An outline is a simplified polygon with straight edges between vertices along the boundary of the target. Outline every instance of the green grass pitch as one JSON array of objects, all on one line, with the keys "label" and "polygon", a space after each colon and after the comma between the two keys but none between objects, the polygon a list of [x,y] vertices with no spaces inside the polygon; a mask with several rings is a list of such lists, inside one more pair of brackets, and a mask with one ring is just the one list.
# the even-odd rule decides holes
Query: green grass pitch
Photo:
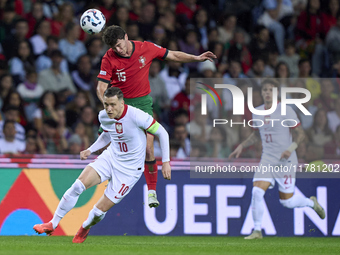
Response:
[{"label": "green grass pitch", "polygon": [[102,255],[111,254],[123,255],[128,254],[167,255],[192,254],[196,255],[207,254],[211,255],[218,254],[228,255],[235,254],[268,254],[272,255],[277,254],[304,254],[308,255],[315,254],[340,254],[340,238],[314,238],[294,237],[290,238],[280,237],[266,237],[261,240],[244,240],[243,237],[212,237],[190,236],[180,237],[158,236],[89,236],[83,244],[72,244],[72,237],[58,237],[20,236],[16,237],[10,236],[0,236],[0,255],[44,255],[48,254],[55,255],[70,255],[76,254],[87,255],[98,254]]}]

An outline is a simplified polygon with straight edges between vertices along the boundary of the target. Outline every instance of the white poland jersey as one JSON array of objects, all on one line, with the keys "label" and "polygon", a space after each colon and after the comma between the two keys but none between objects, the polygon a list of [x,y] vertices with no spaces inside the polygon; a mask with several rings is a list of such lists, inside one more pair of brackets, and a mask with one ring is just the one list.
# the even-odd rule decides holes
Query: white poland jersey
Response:
[{"label": "white poland jersey", "polygon": [[124,110],[122,116],[118,119],[110,119],[105,110],[100,111],[99,116],[99,120],[104,131],[109,133],[111,139],[111,143],[108,149],[113,158],[111,160],[115,162],[114,166],[121,171],[139,171],[144,169],[145,156],[146,152],[146,130],[155,122],[152,116],[132,106],[124,105]]},{"label": "white poland jersey", "polygon": [[[272,114],[268,115],[257,115],[253,114],[253,119],[262,120],[264,124],[263,127],[261,121],[254,121],[253,126],[261,126],[258,128],[261,136],[262,144],[262,151],[261,162],[264,162],[272,164],[278,164],[281,156],[284,151],[291,145],[292,141],[292,136],[291,131],[289,127],[284,127],[282,124],[282,120],[287,120],[283,122],[285,126],[295,126],[294,128],[300,125],[300,122],[294,110],[289,106],[287,106],[286,115],[281,115],[281,103],[278,103],[276,110]],[[293,151],[288,161],[297,162],[297,157],[295,151]],[[263,104],[255,109],[259,110],[265,110],[265,106]]]}]

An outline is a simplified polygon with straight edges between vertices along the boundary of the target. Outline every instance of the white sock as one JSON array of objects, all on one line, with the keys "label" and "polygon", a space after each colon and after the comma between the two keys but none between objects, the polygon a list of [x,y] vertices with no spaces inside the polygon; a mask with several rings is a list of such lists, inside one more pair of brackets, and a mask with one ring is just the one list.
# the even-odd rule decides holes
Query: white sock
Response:
[{"label": "white sock", "polygon": [[156,191],[154,190],[148,190],[148,194],[156,194]]},{"label": "white sock", "polygon": [[251,203],[252,209],[252,213],[254,224],[254,230],[258,230],[261,231],[262,219],[264,211],[264,197],[265,191],[262,189],[258,187],[253,187],[252,192],[252,199]]},{"label": "white sock", "polygon": [[76,204],[80,194],[86,189],[83,183],[78,179],[77,179],[70,188],[66,191],[61,199],[53,217],[51,221],[54,229],[57,227],[60,221]]},{"label": "white sock", "polygon": [[88,229],[92,227],[94,225],[101,221],[105,216],[106,212],[104,212],[99,209],[95,206],[94,206],[92,210],[90,212],[88,217],[84,222],[82,225],[83,228]]},{"label": "white sock", "polygon": [[283,200],[281,199],[279,200],[281,204],[285,207],[289,208],[304,207],[308,206],[312,208],[314,207],[314,203],[312,200],[301,195],[298,195],[294,194],[291,198]]}]

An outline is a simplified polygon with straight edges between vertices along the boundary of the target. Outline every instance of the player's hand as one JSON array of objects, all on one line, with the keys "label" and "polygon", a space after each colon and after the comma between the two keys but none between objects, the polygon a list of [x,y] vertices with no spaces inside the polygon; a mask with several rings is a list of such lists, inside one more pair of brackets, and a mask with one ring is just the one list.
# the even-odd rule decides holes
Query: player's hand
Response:
[{"label": "player's hand", "polygon": [[80,154],[80,159],[82,160],[86,160],[91,154],[90,150],[83,150],[85,151],[81,151]]},{"label": "player's hand", "polygon": [[284,159],[288,159],[290,157],[291,153],[291,152],[287,150],[283,152],[281,156],[280,160]]},{"label": "player's hand", "polygon": [[233,157],[238,158],[242,152],[243,148],[243,145],[241,144],[239,145],[238,145],[236,149],[230,154],[228,158],[230,159],[233,158]]},{"label": "player's hand", "polygon": [[206,52],[205,52],[202,54],[198,56],[198,61],[202,62],[206,60],[208,60],[212,62],[213,62],[213,59],[216,58],[217,58],[216,55],[209,51],[208,51]]},{"label": "player's hand", "polygon": [[164,162],[162,165],[162,172],[164,179],[171,180],[171,169],[170,162]]}]

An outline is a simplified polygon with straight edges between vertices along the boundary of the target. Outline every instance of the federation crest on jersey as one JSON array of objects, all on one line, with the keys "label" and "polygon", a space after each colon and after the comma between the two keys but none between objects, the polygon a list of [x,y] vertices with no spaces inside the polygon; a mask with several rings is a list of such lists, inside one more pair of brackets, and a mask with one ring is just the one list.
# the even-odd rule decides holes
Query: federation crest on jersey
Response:
[{"label": "federation crest on jersey", "polygon": [[139,59],[139,63],[143,64],[142,65],[142,66],[139,67],[142,68],[146,65],[146,58],[142,56],[140,56]]},{"label": "federation crest on jersey", "polygon": [[117,123],[115,124],[116,130],[116,132],[119,134],[123,133],[123,130],[122,123]]}]

